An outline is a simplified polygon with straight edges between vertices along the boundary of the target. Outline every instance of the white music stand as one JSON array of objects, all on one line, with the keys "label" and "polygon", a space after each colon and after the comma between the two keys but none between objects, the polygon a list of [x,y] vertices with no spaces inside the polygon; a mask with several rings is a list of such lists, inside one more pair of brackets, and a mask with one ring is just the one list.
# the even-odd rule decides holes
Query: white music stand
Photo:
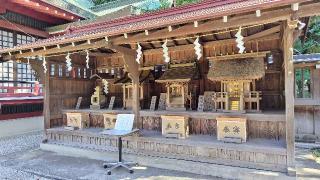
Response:
[{"label": "white music stand", "polygon": [[126,169],[131,173],[133,173],[134,172],[131,166],[137,164],[133,162],[123,162],[122,157],[122,137],[131,135],[132,134],[138,131],[138,129],[133,130],[134,114],[118,114],[115,126],[115,128],[110,130],[105,130],[101,133],[105,135],[116,136],[118,139],[118,144],[119,158],[118,162],[109,162],[103,163],[103,167],[108,169],[107,174],[110,175],[112,170],[118,168],[118,167],[122,167]]}]

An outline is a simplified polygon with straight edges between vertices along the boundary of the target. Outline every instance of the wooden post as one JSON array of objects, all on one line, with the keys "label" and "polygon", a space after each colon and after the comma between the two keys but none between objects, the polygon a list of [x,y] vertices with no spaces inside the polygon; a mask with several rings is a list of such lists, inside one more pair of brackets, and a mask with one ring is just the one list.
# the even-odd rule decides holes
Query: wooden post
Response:
[{"label": "wooden post", "polygon": [[139,122],[140,116],[140,104],[139,91],[140,89],[139,84],[139,80],[133,79],[132,80],[132,89],[133,91],[132,96],[133,94],[132,101],[132,110],[136,117],[135,126],[137,129],[140,126],[138,122]]},{"label": "wooden post", "polygon": [[139,89],[140,84],[139,77],[140,76],[139,69],[139,65],[136,61],[136,58],[137,54],[135,50],[121,46],[111,45],[109,45],[108,48],[116,50],[118,52],[123,55],[124,65],[125,68],[128,73],[128,76],[131,78],[132,82],[133,99],[132,100],[132,110],[135,115],[134,129],[139,127],[140,115],[140,106]]},{"label": "wooden post", "polygon": [[50,128],[50,80],[49,67],[49,63],[47,63],[47,67],[48,71],[44,74],[43,84],[44,88],[44,102],[43,107],[44,124],[44,129],[46,133],[46,130]]},{"label": "wooden post", "polygon": [[288,174],[292,175],[295,174],[295,168],[294,170],[295,160],[295,148],[294,143],[295,139],[294,116],[294,78],[293,55],[293,38],[294,28],[295,28],[292,23],[294,22],[290,21],[287,21],[284,23],[283,30],[283,53],[285,73],[285,100],[286,106],[285,104],[286,110],[286,138],[287,156],[287,160]]}]

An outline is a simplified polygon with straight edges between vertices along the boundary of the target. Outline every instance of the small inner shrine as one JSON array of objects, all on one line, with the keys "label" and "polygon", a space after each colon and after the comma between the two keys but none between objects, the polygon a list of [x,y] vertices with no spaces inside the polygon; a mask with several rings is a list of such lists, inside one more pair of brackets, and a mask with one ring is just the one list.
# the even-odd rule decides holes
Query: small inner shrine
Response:
[{"label": "small inner shrine", "polygon": [[244,113],[248,111],[249,112],[260,112],[260,102],[262,95],[261,91],[257,91],[256,86],[256,81],[264,77],[265,75],[265,65],[263,57],[259,58],[249,58],[243,59],[236,59],[214,60],[211,61],[211,66],[208,73],[208,79],[220,84],[221,89],[220,92],[214,92],[213,96],[213,100],[215,103],[215,109],[218,109],[224,112],[240,112]]},{"label": "small inner shrine", "polygon": [[166,90],[166,110],[180,110],[184,111],[188,109],[192,109],[192,104],[194,96],[198,93],[198,84],[197,80],[199,79],[199,73],[198,68],[196,63],[191,63],[187,64],[171,65],[156,82],[161,84],[165,84]]}]

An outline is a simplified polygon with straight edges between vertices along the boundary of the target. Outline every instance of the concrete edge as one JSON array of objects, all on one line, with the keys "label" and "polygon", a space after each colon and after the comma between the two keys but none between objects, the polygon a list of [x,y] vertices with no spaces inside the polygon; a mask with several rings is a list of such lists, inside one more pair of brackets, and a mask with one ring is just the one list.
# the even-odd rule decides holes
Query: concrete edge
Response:
[{"label": "concrete edge", "polygon": [[320,148],[320,144],[314,143],[307,143],[299,142],[295,142],[295,147],[298,148],[309,149],[316,148]]},{"label": "concrete edge", "polygon": [[[267,171],[252,169],[237,167],[205,163],[201,163],[192,161],[172,159],[152,156],[148,156],[136,155],[124,153],[124,159],[130,161],[136,162],[141,165],[146,166],[163,169],[173,170],[191,173],[205,175],[230,179],[239,179],[252,180],[259,179],[263,180],[276,179],[282,180],[287,179],[295,179],[295,177],[290,177],[283,173],[277,172]],[[118,156],[117,152],[100,151],[88,149],[84,149],[72,147],[53,144],[45,144],[40,144],[40,149],[47,151],[55,152],[60,155],[76,157],[83,157],[91,159],[107,161],[116,161]]]}]

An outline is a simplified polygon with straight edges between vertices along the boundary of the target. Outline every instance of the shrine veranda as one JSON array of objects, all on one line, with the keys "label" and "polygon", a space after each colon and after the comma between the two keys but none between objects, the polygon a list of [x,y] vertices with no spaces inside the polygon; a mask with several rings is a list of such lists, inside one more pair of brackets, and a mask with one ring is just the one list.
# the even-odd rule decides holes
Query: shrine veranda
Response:
[{"label": "shrine veranda", "polygon": [[[117,145],[116,139],[99,133],[105,128],[112,128],[117,113],[134,113],[136,118],[134,127],[141,130],[138,134],[124,138],[124,151],[136,154],[191,160],[193,161],[284,172],[290,172],[294,164],[294,100],[293,43],[303,32],[299,29],[301,24],[306,22],[308,17],[319,14],[320,5],[319,1],[260,1],[252,0],[244,1],[232,0],[230,1],[206,1],[196,4],[103,22],[99,21],[77,26],[71,26],[59,36],[12,48],[0,50],[2,60],[11,59],[25,61],[32,56],[42,57],[40,60],[30,60],[30,64],[37,72],[45,87],[44,114],[47,143],[98,149],[107,151]],[[72,71],[67,70],[70,65],[66,65],[66,56],[71,58]],[[151,101],[156,95],[155,109],[150,107]],[[82,97],[80,109],[75,109],[79,97]],[[72,130],[63,128],[71,125],[80,129]],[[89,56],[89,69],[85,69],[87,57]],[[42,67],[47,66],[47,73]],[[198,96],[204,97],[199,102]]]}]

